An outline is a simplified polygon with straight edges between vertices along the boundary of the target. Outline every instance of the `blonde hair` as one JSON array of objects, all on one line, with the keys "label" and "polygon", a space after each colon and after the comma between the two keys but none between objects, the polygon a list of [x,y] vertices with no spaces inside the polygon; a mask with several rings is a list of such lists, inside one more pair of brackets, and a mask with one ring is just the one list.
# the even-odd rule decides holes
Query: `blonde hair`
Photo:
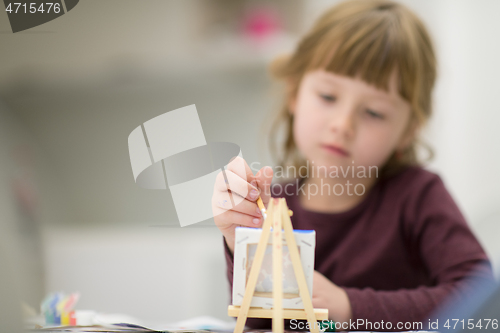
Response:
[{"label": "blonde hair", "polygon": [[[272,126],[271,135],[271,150],[276,157],[277,134],[280,126],[285,126],[285,140],[282,144],[283,153],[278,162],[281,166],[293,165],[297,167],[305,165],[305,160],[300,155],[293,136],[293,116],[289,109],[289,101],[296,95],[303,76],[309,71],[321,68],[334,73],[351,77],[359,77],[368,83],[387,91],[391,74],[396,69],[398,77],[399,94],[411,104],[412,112],[408,129],[422,127],[432,114],[431,96],[436,76],[436,59],[431,39],[423,23],[413,12],[403,5],[388,0],[350,0],[336,5],[323,14],[300,42],[293,54],[276,59],[271,65],[271,72],[274,77],[287,83],[287,91],[284,104]],[[382,174],[389,174],[404,166],[418,163],[416,148],[418,140],[415,136],[412,142],[402,151],[395,152],[382,169]],[[432,150],[426,146],[431,159]]]}]

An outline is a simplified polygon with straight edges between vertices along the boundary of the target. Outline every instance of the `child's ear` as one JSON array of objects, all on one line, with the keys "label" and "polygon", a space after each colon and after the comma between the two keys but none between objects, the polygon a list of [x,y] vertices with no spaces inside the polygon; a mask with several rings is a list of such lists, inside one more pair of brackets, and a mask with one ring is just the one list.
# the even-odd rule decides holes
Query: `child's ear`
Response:
[{"label": "child's ear", "polygon": [[402,136],[398,145],[396,149],[396,151],[403,151],[411,145],[411,144],[418,135],[420,130],[420,127],[415,121],[410,124],[409,124],[407,129],[403,135]]}]

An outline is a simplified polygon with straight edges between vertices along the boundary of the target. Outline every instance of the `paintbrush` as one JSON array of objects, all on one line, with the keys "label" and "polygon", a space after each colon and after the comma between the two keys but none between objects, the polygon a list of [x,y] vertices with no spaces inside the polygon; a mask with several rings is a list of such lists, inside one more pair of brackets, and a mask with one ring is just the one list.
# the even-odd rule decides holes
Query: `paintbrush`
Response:
[{"label": "paintbrush", "polygon": [[[266,209],[260,196],[259,196],[257,200],[257,204],[261,211],[264,218],[265,220],[267,216]],[[293,215],[293,211],[292,210],[288,210],[289,216],[291,216]]]},{"label": "paintbrush", "polygon": [[259,196],[257,200],[257,204],[261,211],[264,218],[264,220],[267,216],[266,211],[266,209],[260,196]]}]

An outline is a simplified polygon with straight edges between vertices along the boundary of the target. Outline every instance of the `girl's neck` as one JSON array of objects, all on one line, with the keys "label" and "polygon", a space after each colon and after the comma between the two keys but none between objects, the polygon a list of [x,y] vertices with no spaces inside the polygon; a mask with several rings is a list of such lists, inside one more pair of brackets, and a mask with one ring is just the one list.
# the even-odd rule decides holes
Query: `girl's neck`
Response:
[{"label": "girl's neck", "polygon": [[315,177],[304,180],[303,192],[299,197],[302,207],[308,210],[326,213],[340,213],[351,209],[358,205],[367,195],[375,183],[377,178],[363,178],[359,179],[339,178],[327,178]]}]

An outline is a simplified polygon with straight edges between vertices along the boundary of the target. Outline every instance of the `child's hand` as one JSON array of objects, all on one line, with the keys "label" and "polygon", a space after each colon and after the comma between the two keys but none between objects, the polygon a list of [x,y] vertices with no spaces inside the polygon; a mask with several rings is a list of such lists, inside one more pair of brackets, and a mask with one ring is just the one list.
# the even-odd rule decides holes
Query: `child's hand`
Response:
[{"label": "child's hand", "polygon": [[350,301],[345,291],[320,273],[314,270],[313,283],[313,289],[312,302],[314,308],[325,308],[329,310],[329,318],[337,322],[348,322],[352,317]]},{"label": "child's hand", "polygon": [[[233,254],[234,248],[235,229],[237,226],[256,227],[261,226],[263,219],[261,212],[256,203],[257,199],[260,195],[266,208],[270,198],[270,186],[273,175],[272,168],[268,167],[263,168],[254,176],[246,161],[239,157],[237,157],[229,163],[225,172],[226,178],[222,172],[217,176],[212,201],[212,207],[215,223],[224,236],[227,244]],[[235,207],[232,207],[231,196],[235,203]]]}]

